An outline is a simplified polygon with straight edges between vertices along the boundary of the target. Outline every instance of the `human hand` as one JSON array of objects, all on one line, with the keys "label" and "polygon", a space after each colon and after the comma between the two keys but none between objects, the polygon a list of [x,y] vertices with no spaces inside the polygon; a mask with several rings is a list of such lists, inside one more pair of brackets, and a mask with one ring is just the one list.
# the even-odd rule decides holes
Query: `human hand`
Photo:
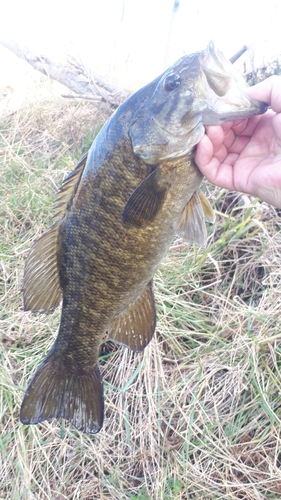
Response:
[{"label": "human hand", "polygon": [[267,102],[273,108],[262,115],[254,116],[248,119],[226,123],[221,126],[206,126],[206,133],[198,144],[195,157],[196,164],[209,181],[221,187],[254,195],[276,207],[281,208],[281,76],[273,76],[247,90],[247,94],[254,99]]}]

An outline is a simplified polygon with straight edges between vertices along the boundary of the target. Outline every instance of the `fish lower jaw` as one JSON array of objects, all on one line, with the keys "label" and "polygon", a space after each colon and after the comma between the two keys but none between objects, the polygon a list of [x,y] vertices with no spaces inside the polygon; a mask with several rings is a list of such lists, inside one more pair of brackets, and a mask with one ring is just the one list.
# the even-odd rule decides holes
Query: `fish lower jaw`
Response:
[{"label": "fish lower jaw", "polygon": [[238,108],[236,110],[220,112],[214,109],[209,109],[205,116],[203,116],[202,122],[204,126],[211,125],[220,125],[226,122],[245,119],[258,114],[262,114],[264,111],[258,108],[254,109],[250,106],[248,109],[244,109]]}]

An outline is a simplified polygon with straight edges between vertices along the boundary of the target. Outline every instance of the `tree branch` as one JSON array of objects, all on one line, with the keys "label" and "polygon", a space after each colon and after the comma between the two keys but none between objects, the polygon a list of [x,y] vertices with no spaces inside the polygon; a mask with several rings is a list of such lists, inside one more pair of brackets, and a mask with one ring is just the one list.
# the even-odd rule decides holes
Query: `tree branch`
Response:
[{"label": "tree branch", "polygon": [[107,102],[115,107],[119,106],[124,100],[128,97],[129,93],[110,84],[94,74],[71,56],[67,56],[67,64],[60,64],[50,59],[46,56],[42,54],[37,54],[13,41],[0,40],[1,45],[2,45],[30,64],[35,69],[52,79],[56,80],[67,87],[76,94],[85,98],[97,99],[101,101]]}]

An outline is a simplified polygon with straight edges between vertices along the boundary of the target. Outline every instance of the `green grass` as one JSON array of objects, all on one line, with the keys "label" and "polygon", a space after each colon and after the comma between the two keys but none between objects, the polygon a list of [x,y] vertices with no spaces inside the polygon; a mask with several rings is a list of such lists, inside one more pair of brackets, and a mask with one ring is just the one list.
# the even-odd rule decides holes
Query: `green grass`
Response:
[{"label": "green grass", "polygon": [[0,405],[1,423],[0,450],[0,498],[14,500],[51,499],[182,500],[197,499],[279,499],[281,495],[281,404],[281,318],[281,221],[280,212],[253,199],[246,205],[242,196],[205,186],[209,198],[218,212],[215,227],[209,226],[208,246],[203,250],[190,246],[177,239],[157,272],[155,286],[158,320],[155,337],[143,353],[139,355],[106,343],[102,346],[100,363],[104,374],[105,392],[105,422],[102,431],[96,436],[81,434],[65,421],[57,420],[27,427],[19,422],[19,409],[28,381],[55,338],[59,322],[59,311],[49,315],[39,315],[23,312],[21,292],[24,260],[32,243],[50,223],[56,188],[89,146],[102,118],[91,104],[70,103],[57,99],[54,103],[42,102],[21,110],[0,123],[1,215],[0,231],[1,291],[0,307],[1,345]]}]

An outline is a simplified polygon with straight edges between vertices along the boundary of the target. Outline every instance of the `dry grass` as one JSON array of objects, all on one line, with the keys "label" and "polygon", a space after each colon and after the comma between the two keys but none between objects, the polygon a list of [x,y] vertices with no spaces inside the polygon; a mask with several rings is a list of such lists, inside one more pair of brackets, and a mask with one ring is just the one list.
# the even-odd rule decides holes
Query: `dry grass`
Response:
[{"label": "dry grass", "polygon": [[251,201],[245,205],[243,197],[206,187],[218,211],[217,223],[204,251],[176,240],[155,278],[158,322],[156,336],[141,356],[107,342],[102,347],[100,361],[104,372],[106,407],[104,428],[97,436],[82,435],[66,422],[57,420],[26,428],[19,421],[19,408],[27,382],[55,337],[60,314],[34,315],[22,311],[21,285],[24,259],[32,242],[50,222],[52,202],[56,188],[88,147],[105,114],[95,110],[91,104],[57,100],[42,102],[22,109],[0,123],[1,186],[1,252],[2,286],[0,305],[2,342],[1,351],[1,465],[0,498],[13,500],[114,499],[146,500],[203,499],[279,499],[281,495],[281,429],[280,425],[281,357],[280,311],[281,307],[281,213],[268,206]]}]

